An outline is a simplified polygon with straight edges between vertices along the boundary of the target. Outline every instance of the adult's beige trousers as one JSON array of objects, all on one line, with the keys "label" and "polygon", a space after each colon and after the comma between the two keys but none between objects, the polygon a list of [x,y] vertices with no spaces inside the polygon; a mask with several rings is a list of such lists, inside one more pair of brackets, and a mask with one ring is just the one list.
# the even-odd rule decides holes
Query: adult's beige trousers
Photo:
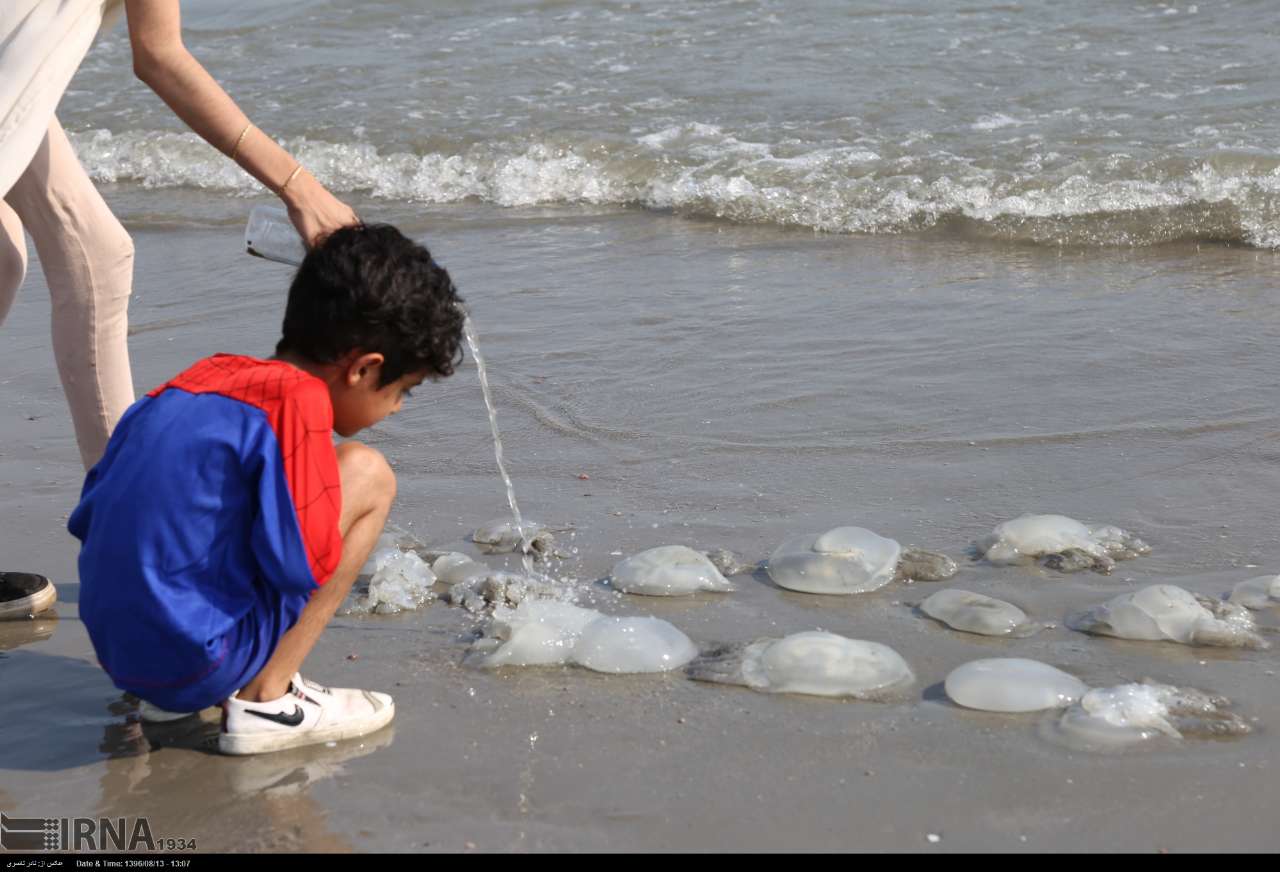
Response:
[{"label": "adult's beige trousers", "polygon": [[0,204],[0,320],[2,324],[27,273],[27,248],[24,232],[31,234],[52,300],[52,345],[61,381],[68,400],[79,448],[86,470],[101,457],[113,427],[134,398],[127,344],[127,309],[132,283],[134,246],[127,232],[114,216],[78,160],[59,122],[54,118],[34,157]]}]

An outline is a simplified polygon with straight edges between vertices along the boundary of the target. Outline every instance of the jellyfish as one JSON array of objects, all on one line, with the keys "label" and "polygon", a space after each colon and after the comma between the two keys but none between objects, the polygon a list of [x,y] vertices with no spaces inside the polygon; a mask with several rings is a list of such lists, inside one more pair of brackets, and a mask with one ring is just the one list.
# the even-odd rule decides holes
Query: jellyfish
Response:
[{"label": "jellyfish", "polygon": [[1005,636],[1017,638],[1029,636],[1044,628],[1045,624],[1032,621],[1021,609],[1005,601],[958,589],[950,588],[936,592],[922,602],[919,607],[927,615],[959,631],[991,636]]},{"label": "jellyfish", "polygon": [[764,638],[748,644],[730,644],[711,649],[688,665],[685,673],[694,680],[741,685],[766,693],[796,693],[822,696],[878,699],[913,682],[915,677],[909,666],[895,650],[880,643],[846,638],[829,632],[810,631],[797,633],[781,638]]},{"label": "jellyfish", "polygon": [[955,562],[945,556],[912,548],[904,550],[898,542],[863,528],[850,526],[835,528],[819,535],[810,534],[793,537],[783,542],[768,559],[767,572],[779,587],[801,592],[823,594],[853,594],[877,590],[895,579],[942,580],[956,573]]},{"label": "jellyfish", "polygon": [[1264,649],[1271,647],[1257,632],[1256,624],[1246,608],[1235,603],[1217,601],[1172,585],[1152,585],[1134,593],[1120,595],[1087,611],[1069,617],[1067,623],[1071,628],[1087,633],[1134,640],[1169,641],[1192,645]]},{"label": "jellyfish", "polygon": [[733,587],[705,554],[682,545],[670,545],[649,549],[621,560],[613,568],[609,581],[614,588],[628,593],[655,596],[677,596],[693,594],[700,591],[729,592]]},{"label": "jellyfish", "polygon": [[962,707],[994,712],[1027,712],[1064,707],[1077,701],[1088,689],[1087,685],[1077,678],[1055,667],[1035,660],[1020,658],[992,658],[968,662],[956,668],[946,677],[944,685],[947,696]]},{"label": "jellyfish", "polygon": [[974,545],[979,556],[996,565],[1010,565],[1038,560],[1050,568],[1066,572],[1073,572],[1088,569],[1105,574],[1111,573],[1117,560],[1126,560],[1150,553],[1150,547],[1133,535],[1112,525],[1090,528],[1075,519],[1059,515],[1026,515],[998,525],[989,536]]}]

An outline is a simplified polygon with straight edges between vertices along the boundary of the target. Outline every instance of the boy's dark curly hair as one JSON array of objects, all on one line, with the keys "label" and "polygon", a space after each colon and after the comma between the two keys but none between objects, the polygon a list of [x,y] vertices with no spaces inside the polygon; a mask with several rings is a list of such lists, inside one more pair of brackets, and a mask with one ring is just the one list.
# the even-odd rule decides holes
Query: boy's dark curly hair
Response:
[{"label": "boy's dark curly hair", "polygon": [[381,353],[385,359],[380,372],[380,388],[407,374],[425,370],[433,377],[448,377],[462,361],[463,311],[458,293],[447,271],[434,262],[428,250],[388,224],[350,226],[333,232],[306,255],[291,284],[278,354],[293,353],[317,363],[334,363],[353,350]]}]

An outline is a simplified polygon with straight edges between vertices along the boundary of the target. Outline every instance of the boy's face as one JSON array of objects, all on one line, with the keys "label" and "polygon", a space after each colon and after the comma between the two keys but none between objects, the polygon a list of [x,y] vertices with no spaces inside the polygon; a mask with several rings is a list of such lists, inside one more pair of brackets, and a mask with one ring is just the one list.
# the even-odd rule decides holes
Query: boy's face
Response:
[{"label": "boy's face", "polygon": [[367,354],[352,360],[347,366],[345,375],[330,392],[334,410],[334,430],[344,437],[349,437],[399,411],[410,390],[423,382],[428,374],[424,371],[409,373],[384,386],[379,386],[382,362],[381,354]]}]

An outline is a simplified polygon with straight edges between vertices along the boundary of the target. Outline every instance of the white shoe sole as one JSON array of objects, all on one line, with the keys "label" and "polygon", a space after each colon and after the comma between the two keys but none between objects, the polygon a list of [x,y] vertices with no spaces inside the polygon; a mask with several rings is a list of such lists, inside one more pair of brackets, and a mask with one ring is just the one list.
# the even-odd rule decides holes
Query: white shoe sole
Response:
[{"label": "white shoe sole", "polygon": [[37,592],[24,598],[0,604],[0,620],[7,619],[24,619],[31,618],[53,606],[56,601],[56,589],[54,585],[50,584]]},{"label": "white shoe sole", "polygon": [[275,730],[255,733],[219,734],[218,748],[222,754],[237,756],[268,753],[303,746],[360,737],[376,731],[389,723],[394,718],[395,708],[394,702],[362,719],[342,723],[319,729],[292,731]]}]

